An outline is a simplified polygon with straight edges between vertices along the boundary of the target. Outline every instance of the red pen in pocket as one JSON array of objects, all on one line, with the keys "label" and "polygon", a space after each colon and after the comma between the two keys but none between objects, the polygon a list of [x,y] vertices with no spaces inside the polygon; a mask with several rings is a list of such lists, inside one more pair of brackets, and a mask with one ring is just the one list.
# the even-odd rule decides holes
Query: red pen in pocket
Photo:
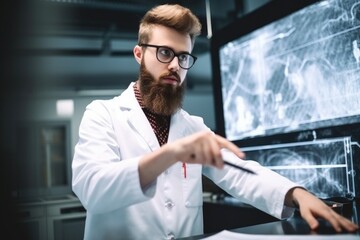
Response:
[{"label": "red pen in pocket", "polygon": [[183,169],[183,173],[185,179],[186,177],[186,164],[184,161],[182,165]]}]

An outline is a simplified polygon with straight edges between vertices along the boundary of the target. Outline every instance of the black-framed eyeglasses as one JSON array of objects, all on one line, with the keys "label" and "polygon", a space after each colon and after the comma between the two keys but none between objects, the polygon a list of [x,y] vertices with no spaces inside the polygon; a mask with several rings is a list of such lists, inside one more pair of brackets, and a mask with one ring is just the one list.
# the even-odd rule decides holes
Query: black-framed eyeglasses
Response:
[{"label": "black-framed eyeglasses", "polygon": [[170,63],[176,56],[178,59],[178,63],[180,67],[186,70],[190,69],[193,66],[197,59],[197,57],[187,52],[181,52],[177,53],[172,49],[168,47],[148,44],[139,44],[139,46],[146,47],[152,47],[156,48],[156,56],[158,61],[162,63]]}]

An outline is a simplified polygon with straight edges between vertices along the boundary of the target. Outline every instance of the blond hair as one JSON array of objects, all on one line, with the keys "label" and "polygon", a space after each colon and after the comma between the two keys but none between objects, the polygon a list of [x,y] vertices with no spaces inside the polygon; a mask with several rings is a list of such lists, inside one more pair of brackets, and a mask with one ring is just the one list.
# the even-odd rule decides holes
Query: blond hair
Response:
[{"label": "blond hair", "polygon": [[140,23],[138,38],[138,43],[148,43],[150,36],[152,27],[155,25],[160,25],[171,28],[181,33],[189,35],[193,46],[194,45],[195,39],[201,32],[201,24],[199,20],[189,9],[184,7],[177,4],[163,4],[155,7],[151,9],[145,14]]}]

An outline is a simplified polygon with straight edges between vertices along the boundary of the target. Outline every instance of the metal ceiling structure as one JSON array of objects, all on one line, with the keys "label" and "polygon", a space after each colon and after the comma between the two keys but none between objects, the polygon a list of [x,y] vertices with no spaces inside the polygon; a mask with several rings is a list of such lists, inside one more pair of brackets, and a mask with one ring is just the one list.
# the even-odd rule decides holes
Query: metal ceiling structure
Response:
[{"label": "metal ceiling structure", "polygon": [[[207,35],[209,31],[215,31],[224,26],[243,13],[243,1],[229,1],[225,4],[218,1],[211,1],[207,0],[201,1],[177,1],[171,0],[167,1],[153,0],[148,1],[144,0],[136,0],[132,1],[128,0],[36,0],[30,8],[32,11],[30,19],[32,26],[28,28],[32,35],[38,36],[75,37],[80,38],[103,39],[103,50],[105,51],[106,47],[110,40],[136,40],[139,21],[146,12],[148,10],[156,5],[166,3],[177,3],[190,8],[199,18],[203,28],[199,43],[195,47],[196,53],[207,51],[208,47]],[[90,55],[97,54],[98,51],[87,51],[52,51],[40,51],[37,53],[60,54],[72,54],[79,55],[83,54]],[[207,29],[209,17],[211,20],[211,29]],[[112,54],[117,55],[122,53],[115,50]],[[210,15],[207,15],[207,7],[208,5]]]},{"label": "metal ceiling structure", "polygon": [[[156,5],[167,3],[178,3],[191,9],[198,17],[203,27],[202,32],[195,44],[193,53],[199,57],[197,64],[189,73],[191,81],[189,85],[211,85],[210,48],[209,36],[249,10],[249,4],[257,1],[233,0],[224,1],[216,0],[193,1],[185,0],[175,1],[147,0],[26,0],[18,11],[24,16],[23,23],[18,31],[22,35],[18,39],[18,52],[22,56],[26,56],[25,64],[30,65],[32,69],[38,69],[32,72],[38,86],[48,87],[80,89],[93,88],[110,88],[128,85],[129,81],[136,79],[138,72],[138,66],[134,63],[132,50],[137,41],[138,25],[142,17],[148,10]],[[258,5],[262,4],[267,1],[258,0]]]}]

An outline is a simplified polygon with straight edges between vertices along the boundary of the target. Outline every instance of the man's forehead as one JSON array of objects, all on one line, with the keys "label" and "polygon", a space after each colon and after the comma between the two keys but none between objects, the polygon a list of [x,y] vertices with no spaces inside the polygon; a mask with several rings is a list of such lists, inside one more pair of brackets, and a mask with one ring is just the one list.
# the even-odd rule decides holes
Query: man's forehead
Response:
[{"label": "man's forehead", "polygon": [[171,28],[163,26],[158,25],[152,27],[152,30],[149,37],[149,41],[153,44],[162,45],[167,46],[173,48],[178,51],[190,51],[192,46],[191,41],[190,35],[188,34],[181,33]]}]

